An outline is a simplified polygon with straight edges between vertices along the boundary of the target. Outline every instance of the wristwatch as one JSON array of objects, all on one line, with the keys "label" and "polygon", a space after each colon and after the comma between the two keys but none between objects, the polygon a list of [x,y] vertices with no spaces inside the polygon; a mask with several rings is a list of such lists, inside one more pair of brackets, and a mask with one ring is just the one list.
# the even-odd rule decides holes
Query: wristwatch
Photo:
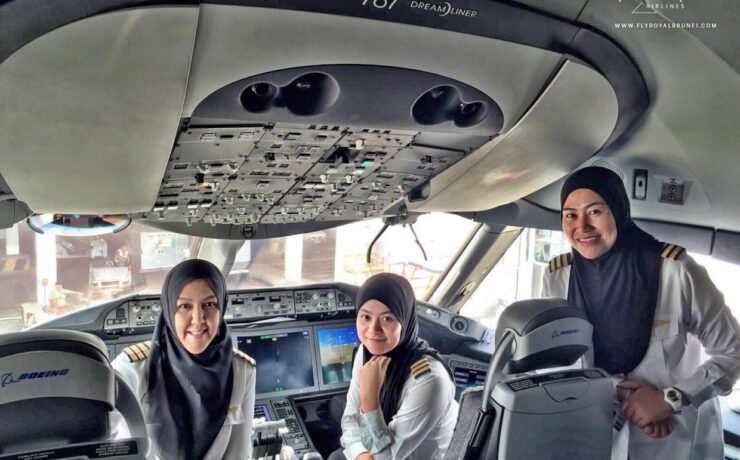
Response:
[{"label": "wristwatch", "polygon": [[683,401],[683,394],[679,390],[674,387],[668,387],[662,390],[664,394],[664,399],[671,407],[674,414],[679,414],[684,406]]}]

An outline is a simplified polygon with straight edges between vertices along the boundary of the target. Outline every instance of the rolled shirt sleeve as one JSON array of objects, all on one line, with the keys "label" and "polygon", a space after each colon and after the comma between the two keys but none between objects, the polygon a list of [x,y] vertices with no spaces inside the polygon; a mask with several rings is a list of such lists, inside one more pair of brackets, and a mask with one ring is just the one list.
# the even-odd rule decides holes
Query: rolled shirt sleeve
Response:
[{"label": "rolled shirt sleeve", "polygon": [[393,438],[389,428],[385,423],[384,416],[381,409],[378,408],[370,412],[361,415],[361,436],[363,446],[367,446],[367,448],[371,454],[376,455],[392,443]]}]

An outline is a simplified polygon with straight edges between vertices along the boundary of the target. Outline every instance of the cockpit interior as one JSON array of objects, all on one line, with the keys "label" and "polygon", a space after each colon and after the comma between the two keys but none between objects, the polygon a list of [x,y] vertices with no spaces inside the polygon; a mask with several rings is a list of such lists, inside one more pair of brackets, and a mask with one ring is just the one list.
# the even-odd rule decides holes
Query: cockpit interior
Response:
[{"label": "cockpit interior", "polygon": [[[150,338],[162,310],[159,292],[167,270],[189,257],[211,260],[226,275],[229,289],[225,315],[235,347],[257,362],[255,420],[284,423],[277,440],[255,441],[255,457],[277,455],[266,444],[290,445],[298,458],[325,459],[340,446],[341,419],[359,340],[354,323],[358,287],[372,274],[389,270],[408,278],[416,292],[419,335],[439,351],[453,372],[457,400],[468,388],[489,387],[498,321],[507,305],[537,297],[550,259],[570,250],[561,234],[560,189],[568,173],[593,164],[615,171],[625,184],[635,222],[659,239],[683,247],[706,264],[733,312],[740,319],[740,293],[731,280],[740,274],[740,129],[740,3],[732,0],[651,2],[638,0],[429,0],[280,1],[248,0],[155,1],[151,0],[12,0],[0,4],[0,285],[7,298],[0,302],[0,413],[5,389],[19,376],[1,365],[14,349],[1,335],[53,329],[88,333],[104,341],[109,361]],[[726,459],[740,459],[740,388],[721,399]],[[5,451],[0,427],[0,460],[31,452],[32,446]],[[599,381],[601,373],[579,377]]]}]

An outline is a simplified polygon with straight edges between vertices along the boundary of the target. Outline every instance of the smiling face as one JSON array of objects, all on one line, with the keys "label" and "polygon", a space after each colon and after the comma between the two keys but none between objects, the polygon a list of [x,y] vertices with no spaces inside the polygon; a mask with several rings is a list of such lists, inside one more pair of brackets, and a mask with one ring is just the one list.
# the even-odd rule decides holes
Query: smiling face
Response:
[{"label": "smiling face", "polygon": [[385,304],[376,300],[369,300],[360,307],[357,315],[356,324],[358,335],[362,343],[372,355],[381,355],[390,352],[400,343],[402,326],[397,318]]},{"label": "smiling face", "polygon": [[576,189],[568,195],[564,203],[562,213],[562,224],[563,230],[571,246],[582,256],[588,259],[596,259],[613,247],[617,238],[617,230],[615,220],[611,210],[600,195],[589,189]]},{"label": "smiling face", "polygon": [[193,355],[201,354],[208,346],[217,334],[221,314],[217,298],[207,281],[199,279],[186,284],[178,297],[174,317],[174,323],[177,336],[185,349]]}]

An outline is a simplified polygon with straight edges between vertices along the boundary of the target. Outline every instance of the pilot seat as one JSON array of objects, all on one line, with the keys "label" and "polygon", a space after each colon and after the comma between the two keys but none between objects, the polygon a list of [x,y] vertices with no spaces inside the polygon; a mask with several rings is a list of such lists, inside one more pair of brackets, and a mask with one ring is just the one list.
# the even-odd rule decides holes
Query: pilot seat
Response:
[{"label": "pilot seat", "polygon": [[466,390],[461,397],[458,421],[445,460],[497,459],[609,459],[611,454],[613,417],[612,408],[616,393],[613,381],[604,370],[592,368],[571,368],[542,373],[535,372],[546,368],[572,366],[586,353],[591,353],[592,327],[583,312],[561,299],[536,299],[514,302],[502,312],[495,333],[495,349],[486,378],[485,387]]},{"label": "pilot seat", "polygon": [[[0,460],[25,458],[64,459],[106,458],[126,460],[145,459],[149,448],[142,411],[131,389],[113,370],[108,360],[106,345],[97,337],[81,332],[62,330],[39,330],[0,335],[0,452]],[[130,428],[133,438],[110,441],[109,414],[114,408],[122,414]]]}]

